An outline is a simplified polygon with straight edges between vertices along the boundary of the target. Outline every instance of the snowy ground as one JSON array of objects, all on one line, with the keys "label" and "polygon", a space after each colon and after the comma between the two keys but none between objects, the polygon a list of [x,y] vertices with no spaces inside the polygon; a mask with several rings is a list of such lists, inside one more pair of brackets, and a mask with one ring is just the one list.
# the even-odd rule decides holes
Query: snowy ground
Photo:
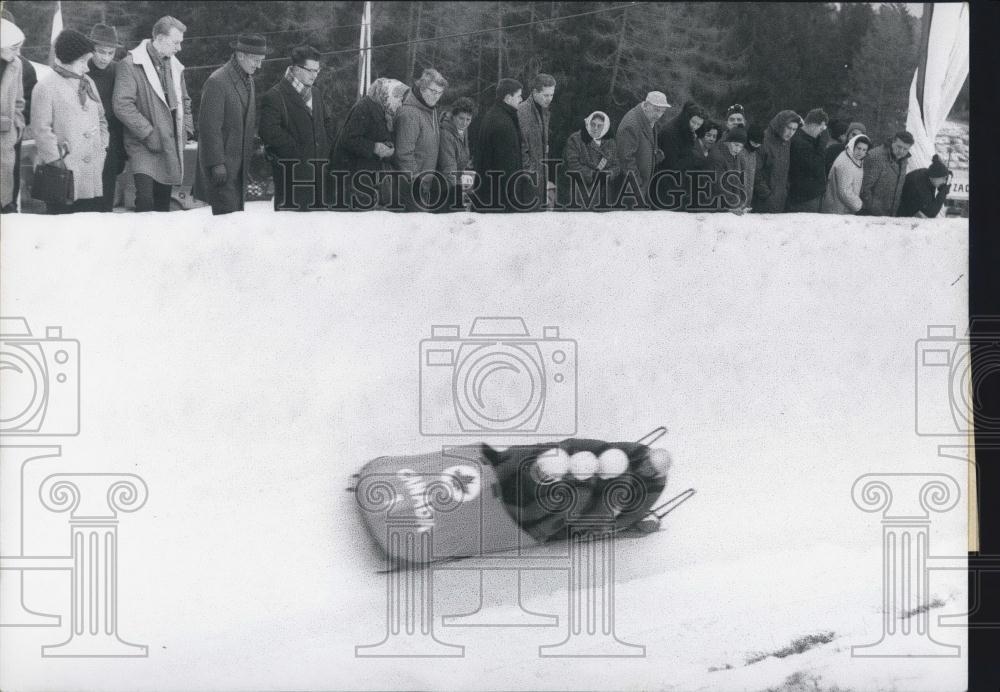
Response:
[{"label": "snowy ground", "polygon": [[[864,473],[947,473],[962,486],[962,498],[952,511],[930,515],[930,555],[966,554],[966,464],[938,457],[937,443],[964,440],[920,436],[914,432],[915,398],[946,387],[915,365],[915,346],[931,325],[954,325],[964,334],[967,297],[967,222],[957,219],[925,221],[798,215],[776,217],[642,213],[525,215],[275,214],[259,202],[246,213],[214,219],[206,209],[180,213],[7,218],[3,220],[0,314],[26,317],[36,335],[52,324],[80,343],[81,433],[73,438],[4,438],[3,444],[61,444],[61,456],[14,465],[16,450],[3,449],[1,553],[18,554],[11,516],[22,503],[23,555],[67,555],[67,517],[41,508],[37,487],[52,473],[133,473],[150,488],[145,507],[119,517],[119,636],[150,648],[146,658],[42,658],[39,647],[68,639],[71,602],[68,571],[24,572],[24,605],[37,612],[63,614],[59,627],[0,628],[0,689],[13,690],[445,689],[658,690],[964,690],[966,630],[937,622],[968,607],[964,572],[935,571],[929,579],[930,635],[962,649],[954,658],[857,658],[850,649],[882,638],[882,514],[862,512],[851,500],[852,483]],[[354,648],[385,637],[386,588],[346,487],[350,474],[376,455],[424,452],[462,439],[422,438],[418,424],[418,348],[433,324],[460,324],[463,336],[479,315],[520,315],[535,336],[551,324],[577,343],[579,435],[631,440],[664,423],[675,464],[668,491],[699,490],[659,534],[618,543],[615,630],[620,641],[646,646],[644,658],[539,658],[537,647],[566,639],[566,572],[525,572],[523,608],[559,617],[557,628],[444,628],[440,617],[476,610],[478,575],[473,571],[435,575],[435,633],[440,641],[465,646],[463,658],[356,658]],[[516,616],[516,607],[485,595],[483,616]],[[764,656],[810,636],[815,645],[781,658]],[[8,584],[0,615],[11,614],[11,570],[2,572]]]}]

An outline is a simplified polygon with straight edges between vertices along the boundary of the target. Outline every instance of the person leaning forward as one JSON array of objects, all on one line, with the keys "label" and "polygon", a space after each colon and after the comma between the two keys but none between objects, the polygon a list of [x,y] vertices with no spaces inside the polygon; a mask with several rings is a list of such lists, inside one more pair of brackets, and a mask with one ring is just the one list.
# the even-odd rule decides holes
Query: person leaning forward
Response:
[{"label": "person leaning forward", "polygon": [[124,127],[124,145],[135,180],[136,196],[135,211],[169,211],[172,186],[183,184],[183,155],[187,137],[193,133],[191,106],[183,74],[184,67],[175,56],[180,50],[186,26],[174,17],[166,16],[154,23],[151,39],[145,39],[116,66],[113,100],[114,112]]},{"label": "person leaning forward", "polygon": [[88,75],[95,84],[103,106],[108,125],[109,135],[109,144],[102,174],[102,183],[103,193],[100,211],[111,212],[114,206],[117,176],[124,170],[126,161],[123,139],[123,127],[113,110],[113,94],[115,82],[116,63],[113,58],[120,47],[115,28],[102,24],[96,24],[91,30],[89,37],[95,47],[94,54],[88,63]]},{"label": "person leaning forward", "polygon": [[[649,187],[655,167],[663,160],[663,152],[657,146],[656,124],[670,106],[664,93],[657,91],[647,93],[646,99],[627,112],[620,123],[616,134],[618,159],[623,177],[623,197],[630,192],[639,194],[643,205],[649,205]],[[633,190],[633,185],[639,189]]]},{"label": "person leaning forward", "polygon": [[214,215],[244,210],[247,182],[246,169],[253,151],[253,139],[256,131],[255,90],[252,74],[260,67],[267,52],[266,41],[261,35],[247,34],[241,36],[230,46],[235,50],[232,58],[210,75],[203,86],[199,114],[199,140],[198,165],[195,175],[194,196],[210,204]]}]

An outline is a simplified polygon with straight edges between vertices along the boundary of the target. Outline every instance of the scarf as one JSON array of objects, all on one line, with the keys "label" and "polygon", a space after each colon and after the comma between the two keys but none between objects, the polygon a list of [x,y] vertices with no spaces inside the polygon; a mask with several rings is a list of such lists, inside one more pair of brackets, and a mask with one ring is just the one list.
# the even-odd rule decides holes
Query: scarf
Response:
[{"label": "scarf", "polygon": [[291,85],[302,98],[307,108],[312,112],[312,92],[313,86],[305,84],[296,78],[292,71],[292,66],[286,68],[285,77]]},{"label": "scarf", "polygon": [[88,97],[99,103],[100,99],[94,90],[92,83],[85,75],[79,75],[54,62],[53,67],[54,71],[61,76],[68,79],[75,79],[79,81],[78,90],[78,94],[82,108],[86,111],[87,101]]},{"label": "scarf", "polygon": [[845,148],[844,152],[849,160],[858,168],[863,168],[863,160],[860,161],[855,158],[854,148],[859,139],[864,139],[869,145],[869,152],[870,154],[871,143],[869,138],[863,134],[859,134],[852,137]]},{"label": "scarf", "polygon": [[390,109],[389,104],[389,100],[395,90],[401,87],[405,87],[405,85],[397,80],[388,78],[379,78],[372,83],[368,90],[366,98],[381,106],[388,131],[392,133],[394,126],[394,119],[395,111]]},{"label": "scarf", "polygon": [[250,75],[243,69],[234,53],[231,59],[230,64],[240,77],[247,91],[252,93],[252,76]]},{"label": "scarf", "polygon": [[172,83],[170,58],[162,56],[156,50],[151,42],[146,44],[148,54],[156,71],[170,111],[175,111],[177,107],[177,97],[174,91]]},{"label": "scarf", "polygon": [[421,91],[415,84],[411,89],[412,93],[419,103],[428,108],[433,110],[433,107],[426,103],[421,93]]},{"label": "scarf", "polygon": [[[607,114],[601,111],[595,111],[584,119],[584,127],[582,131],[582,135],[586,143],[588,139],[593,142],[595,146],[599,148],[602,141],[605,136],[609,131],[611,122]],[[589,133],[588,129],[591,121],[596,116],[602,116],[604,121],[602,130],[597,138],[592,138]]]}]

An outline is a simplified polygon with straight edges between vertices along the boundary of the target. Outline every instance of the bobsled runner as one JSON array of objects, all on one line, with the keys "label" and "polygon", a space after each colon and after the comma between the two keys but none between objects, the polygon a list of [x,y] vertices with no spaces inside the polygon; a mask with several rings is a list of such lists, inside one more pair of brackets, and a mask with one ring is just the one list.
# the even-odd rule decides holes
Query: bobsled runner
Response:
[{"label": "bobsled runner", "polygon": [[635,531],[640,535],[658,530],[662,518],[696,493],[693,488],[657,505],[666,485],[671,459],[667,450],[651,446],[667,432],[661,426],[634,443],[572,438],[557,442],[512,446],[500,451],[486,444],[459,445],[420,455],[379,457],[367,463],[352,479],[363,523],[381,552],[394,564],[418,564],[441,560],[477,556],[532,547],[552,540],[567,539],[572,533],[601,534]]}]

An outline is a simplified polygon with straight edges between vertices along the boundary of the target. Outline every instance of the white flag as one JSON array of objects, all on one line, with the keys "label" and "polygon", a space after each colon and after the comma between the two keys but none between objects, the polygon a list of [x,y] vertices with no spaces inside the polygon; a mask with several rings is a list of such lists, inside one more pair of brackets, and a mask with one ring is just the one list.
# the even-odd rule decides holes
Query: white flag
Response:
[{"label": "white flag", "polygon": [[359,41],[358,89],[358,96],[360,97],[365,95],[371,82],[371,2],[367,0],[364,4],[361,31]]},{"label": "white flag", "polygon": [[54,44],[58,35],[63,31],[63,22],[61,8],[61,2],[57,1],[56,3],[54,17],[53,17],[50,41],[50,45]]},{"label": "white flag", "polygon": [[925,3],[922,20],[924,25],[920,59],[911,85],[906,129],[914,136],[915,142],[911,149],[910,171],[929,166],[935,151],[935,138],[946,119],[969,73],[969,3]]},{"label": "white flag", "polygon": [[55,54],[54,45],[57,37],[63,30],[63,22],[61,8],[61,2],[57,1],[53,18],[50,39],[50,50],[48,63],[51,67],[55,62]]}]

